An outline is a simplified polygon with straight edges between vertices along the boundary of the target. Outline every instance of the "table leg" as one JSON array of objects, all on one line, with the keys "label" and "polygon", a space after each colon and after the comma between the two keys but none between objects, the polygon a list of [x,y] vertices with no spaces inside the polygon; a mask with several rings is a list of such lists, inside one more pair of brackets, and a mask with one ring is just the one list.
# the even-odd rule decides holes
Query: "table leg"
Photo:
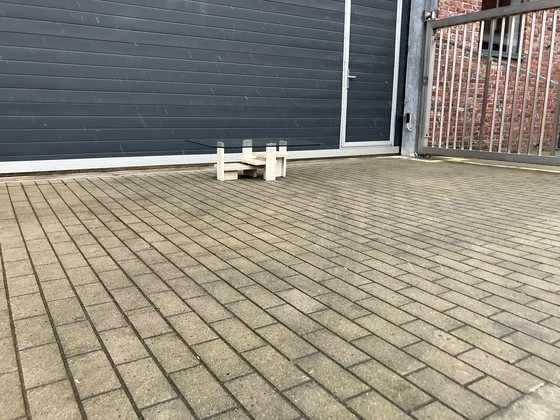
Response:
[{"label": "table leg", "polygon": [[217,150],[217,179],[221,181],[225,181],[225,172],[224,168],[225,164],[225,151],[223,147],[218,147]]},{"label": "table leg", "polygon": [[267,145],[266,150],[265,166],[265,170],[264,177],[265,181],[273,181],[276,179],[277,171],[276,166],[277,162],[276,155],[276,147],[273,143],[272,145]]},{"label": "table leg", "polygon": [[[287,159],[285,156],[278,159],[281,163],[279,172],[281,177],[286,177],[287,171]],[[282,145],[282,141],[280,144],[281,144],[278,149],[279,152],[285,155],[287,152],[287,147],[286,145]]]}]

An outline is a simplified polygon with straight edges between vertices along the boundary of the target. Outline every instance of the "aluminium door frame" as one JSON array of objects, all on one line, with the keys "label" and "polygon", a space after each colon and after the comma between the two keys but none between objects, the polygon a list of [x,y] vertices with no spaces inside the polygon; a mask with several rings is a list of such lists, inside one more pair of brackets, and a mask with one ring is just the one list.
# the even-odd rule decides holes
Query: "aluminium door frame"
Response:
[{"label": "aluminium door frame", "polygon": [[350,58],[351,28],[352,0],[345,0],[344,25],[343,59],[341,99],[340,148],[357,147],[381,145],[394,145],[396,129],[397,113],[399,73],[400,55],[400,45],[401,41],[403,0],[397,0],[395,44],[395,50],[393,66],[393,89],[391,103],[391,109],[390,130],[389,139],[385,141],[372,141],[350,142],[346,141],[347,120],[348,108],[348,93],[351,81],[355,77],[350,74],[349,62]]}]

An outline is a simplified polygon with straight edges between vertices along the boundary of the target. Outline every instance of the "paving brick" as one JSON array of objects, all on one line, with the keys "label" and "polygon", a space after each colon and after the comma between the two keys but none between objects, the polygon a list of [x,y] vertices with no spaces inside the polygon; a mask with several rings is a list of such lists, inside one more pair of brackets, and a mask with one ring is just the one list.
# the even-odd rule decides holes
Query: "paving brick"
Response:
[{"label": "paving brick", "polygon": [[521,332],[517,332],[504,338],[503,340],[516,346],[530,353],[537,355],[558,365],[560,365],[560,349],[556,346],[551,345],[533,337],[527,335]]},{"label": "paving brick", "polygon": [[409,354],[417,358],[429,366],[457,382],[463,385],[484,376],[483,373],[462,362],[433,346],[425,342],[421,342],[416,344],[406,347],[405,351]]},{"label": "paving brick", "polygon": [[225,309],[221,304],[216,301],[213,297],[207,295],[205,296],[201,296],[185,300],[185,301],[205,322],[210,323],[218,321],[232,317],[232,314]]},{"label": "paving brick", "polygon": [[35,293],[39,292],[37,281],[34,275],[25,275],[27,276],[11,277],[7,279],[7,287],[9,291],[9,295],[13,297],[18,296]]},{"label": "paving brick", "polygon": [[296,367],[295,363],[288,360],[277,351],[269,346],[264,346],[244,353],[244,357],[269,381],[278,389],[283,390],[302,383],[308,381],[309,377],[302,371]]},{"label": "paving brick", "polygon": [[491,319],[484,317],[464,308],[458,307],[446,312],[446,314],[468,325],[481,330],[495,337],[501,337],[514,331],[512,329]]},{"label": "paving brick", "polygon": [[[495,338],[483,332],[468,326],[452,331],[452,334],[471,344],[492,354],[507,362],[512,363],[526,356],[527,353],[501,340]],[[503,339],[507,342],[511,335]]]},{"label": "paving brick", "polygon": [[300,291],[295,289],[291,289],[279,292],[278,291],[278,295],[298,309],[304,313],[308,314],[326,308],[323,304]]},{"label": "paving brick", "polygon": [[166,374],[185,369],[198,365],[200,362],[197,358],[182,340],[176,335],[172,333],[146,339],[146,343],[150,350],[166,372]]},{"label": "paving brick", "polygon": [[162,291],[164,292],[153,293],[148,296],[154,306],[166,317],[180,314],[192,311],[174,292],[170,291]]},{"label": "paving brick", "polygon": [[21,296],[10,297],[10,302],[12,313],[12,318],[15,320],[46,314],[46,310],[41,297],[39,293],[30,294]]},{"label": "paving brick", "polygon": [[412,415],[416,418],[420,420],[444,419],[449,420],[457,420],[464,419],[464,417],[458,414],[437,401],[436,401],[412,412]]},{"label": "paving brick", "polygon": [[491,318],[502,323],[516,330],[544,341],[550,343],[560,340],[560,332],[558,332],[515,315],[507,313],[499,313]]},{"label": "paving brick", "polygon": [[421,320],[417,320],[402,326],[406,330],[427,342],[439,348],[444,351],[453,355],[458,354],[471,348],[473,346],[449,334]]},{"label": "paving brick", "polygon": [[355,321],[363,327],[389,342],[398,347],[402,347],[417,342],[419,339],[400,327],[395,325],[376,315],[371,315],[360,318]]},{"label": "paving brick", "polygon": [[99,333],[101,338],[108,351],[111,358],[116,365],[142,358],[149,356],[141,341],[131,328],[127,327],[123,327]]},{"label": "paving brick", "polygon": [[165,402],[152,407],[146,408],[142,410],[142,414],[146,420],[167,419],[182,419],[186,420],[195,419],[185,404],[179,399],[176,399],[171,401]]},{"label": "paving brick", "polygon": [[198,357],[203,360],[206,365],[221,382],[229,381],[252,372],[252,369],[223,341],[219,339],[193,346],[192,348]]},{"label": "paving brick", "polygon": [[361,317],[368,315],[372,312],[343,297],[335,293],[328,293],[323,295],[317,296],[316,299],[322,303],[327,307],[334,310],[339,313],[352,320]]},{"label": "paving brick", "polygon": [[298,366],[304,370],[308,375],[312,377],[336,397],[341,400],[345,400],[370,389],[364,382],[352,375],[329,358],[322,354],[314,354],[297,361]]},{"label": "paving brick", "polygon": [[0,373],[0,407],[2,407],[0,414],[0,418],[7,419],[13,419],[26,416],[26,410],[23,398],[20,378],[18,372],[12,372],[10,373]]},{"label": "paving brick", "polygon": [[255,419],[268,419],[272,418],[279,419],[285,418],[292,419],[300,416],[300,413],[269,385],[260,377],[255,374],[239,378],[228,383],[227,387],[238,400]]},{"label": "paving brick", "polygon": [[43,345],[48,343],[52,343],[56,341],[53,331],[51,327],[49,318],[45,315],[44,315],[18,320],[14,322],[14,326],[18,344],[18,350],[23,350],[27,348]]},{"label": "paving brick", "polygon": [[127,363],[119,366],[119,370],[137,406],[141,408],[171,399],[177,395],[164,375],[152,359],[143,359],[138,361]]},{"label": "paving brick", "polygon": [[168,319],[176,330],[190,346],[192,345],[213,339],[217,337],[215,333],[208,327],[200,317],[194,313],[191,312],[170,317]]},{"label": "paving brick", "polygon": [[225,392],[217,381],[201,366],[197,367],[172,374],[171,378],[194,411],[198,417],[207,417],[236,407],[234,400]]},{"label": "paving brick", "polygon": [[[126,287],[111,291],[112,294],[117,304],[123,312],[150,307],[151,305],[149,302],[136,287]],[[110,298],[98,303],[104,303],[112,301]]]},{"label": "paving brick", "polygon": [[115,374],[111,365],[103,351],[96,351],[69,358],[68,363],[73,377],[72,379],[75,383],[81,399],[86,398],[112,390],[120,387],[120,382]]},{"label": "paving brick", "polygon": [[218,333],[225,340],[234,348],[239,352],[247,351],[264,345],[264,341],[248,327],[238,320],[239,319],[232,318],[214,323],[212,326]]},{"label": "paving brick", "polygon": [[540,358],[535,356],[532,356],[519,362],[516,365],[525,370],[543,379],[556,385],[560,386],[560,367]]},{"label": "paving brick", "polygon": [[284,304],[285,302],[274,294],[260,285],[255,284],[241,289],[244,295],[256,304],[262,308],[266,309],[280,305]]},{"label": "paving brick", "polygon": [[291,389],[284,393],[302,412],[308,416],[319,418],[352,419],[356,418],[349,410],[327,393],[317,385],[313,383],[307,383]]},{"label": "paving brick", "polygon": [[478,299],[473,298],[454,291],[449,291],[439,296],[462,307],[466,308],[484,316],[490,316],[496,314],[502,310],[494,306],[491,306],[492,302],[485,300],[481,301]]},{"label": "paving brick", "polygon": [[0,339],[0,374],[8,373],[12,372],[17,371],[18,367],[17,366],[15,349],[13,339],[11,335]]},{"label": "paving brick", "polygon": [[84,353],[99,349],[101,345],[96,337],[90,324],[88,321],[81,321],[75,323],[67,324],[57,327],[59,339],[66,357],[70,357],[75,355]]},{"label": "paving brick", "polygon": [[130,321],[143,339],[167,333],[172,330],[169,326],[153,307],[136,310],[128,313],[127,315]]},{"label": "paving brick", "polygon": [[425,404],[433,399],[430,396],[404,378],[384,366],[375,360],[371,360],[367,362],[356,366],[350,369],[354,373],[379,393],[399,407],[404,411],[408,411]]},{"label": "paving brick", "polygon": [[69,382],[65,380],[30,390],[27,393],[29,402],[30,414],[32,418],[65,419],[71,420],[72,419],[83,419]]},{"label": "paving brick", "polygon": [[203,288],[219,302],[224,305],[244,299],[244,296],[232,287],[226,283],[220,280],[215,282],[207,283],[203,285]]},{"label": "paving brick", "polygon": [[127,322],[124,317],[113,302],[109,302],[103,304],[92,306],[86,308],[88,314],[94,326],[97,331],[103,331],[122,327],[127,325]]},{"label": "paving brick", "polygon": [[308,316],[297,309],[287,304],[272,308],[267,311],[273,316],[298,334],[304,334],[321,329],[321,325],[316,322]]},{"label": "paving brick", "polygon": [[384,420],[388,420],[392,419],[399,420],[410,419],[410,417],[394,405],[378,394],[374,391],[369,392],[354,398],[345,403],[356,413],[365,418]]},{"label": "paving brick", "polygon": [[494,403],[495,404],[500,407],[505,407],[523,395],[510,387],[490,377],[486,377],[469,385],[468,388],[473,391]]},{"label": "paving brick", "polygon": [[416,372],[408,376],[409,380],[425,391],[429,393],[445,404],[452,408],[464,416],[470,419],[478,419],[483,418],[496,410],[496,407],[475,394],[469,391],[432,369],[429,368]]},{"label": "paving brick", "polygon": [[349,341],[369,335],[370,332],[332,310],[328,309],[327,310],[314,313],[309,316],[328,329],[341,337],[345,340]]},{"label": "paving brick", "polygon": [[134,419],[139,418],[133,408],[127,396],[123,390],[118,390],[89,399],[82,402],[87,417],[93,419],[107,419],[109,414],[112,418],[119,419]]},{"label": "paving brick", "polygon": [[399,292],[406,296],[415,301],[422,303],[427,306],[437,311],[444,311],[454,307],[456,305],[415,287],[404,289]]},{"label": "paving brick", "polygon": [[374,336],[371,336],[356,340],[352,343],[375,359],[381,362],[398,373],[404,375],[419,369],[425,366],[423,363],[412,357],[403,351],[395,347],[381,338]]},{"label": "paving brick", "polygon": [[292,360],[312,354],[317,351],[312,346],[286,327],[280,324],[276,324],[264,327],[257,330],[258,334],[260,335],[288,358]]},{"label": "paving brick", "polygon": [[506,384],[522,392],[527,393],[532,391],[542,384],[541,380],[514,366],[495,357],[490,354],[478,349],[474,349],[459,356],[459,358],[480,370],[492,376]]},{"label": "paving brick", "polygon": [[232,311],[235,315],[252,328],[258,328],[263,326],[270,325],[276,321],[271,317],[262,309],[257,306],[251,302],[246,300],[235,302],[227,305],[228,309]]},{"label": "paving brick", "polygon": [[24,350],[19,353],[24,381],[24,385],[26,389],[41,386],[56,381],[61,380],[66,378],[66,373],[60,353],[56,344],[48,344],[42,346]]}]

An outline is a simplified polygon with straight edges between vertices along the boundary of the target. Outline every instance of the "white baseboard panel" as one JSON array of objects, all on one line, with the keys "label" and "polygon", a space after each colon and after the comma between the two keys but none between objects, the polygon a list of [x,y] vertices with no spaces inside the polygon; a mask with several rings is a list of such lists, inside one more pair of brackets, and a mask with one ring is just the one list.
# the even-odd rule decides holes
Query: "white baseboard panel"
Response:
[{"label": "white baseboard panel", "polygon": [[[152,156],[80,159],[68,159],[0,162],[0,174],[70,171],[140,167],[167,166],[201,164],[212,164],[216,162],[217,156],[214,154],[190,155]],[[346,147],[338,149],[299,151],[295,149],[289,150],[291,159],[305,159],[372,155],[393,154],[399,153],[399,147],[387,145],[378,146]],[[238,154],[226,154],[226,161],[239,160]]]}]

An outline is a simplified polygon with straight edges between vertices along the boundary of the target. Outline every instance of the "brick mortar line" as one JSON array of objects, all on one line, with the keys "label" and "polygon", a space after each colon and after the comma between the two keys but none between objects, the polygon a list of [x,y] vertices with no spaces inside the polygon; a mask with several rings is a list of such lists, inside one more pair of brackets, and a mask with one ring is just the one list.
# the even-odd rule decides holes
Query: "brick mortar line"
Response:
[{"label": "brick mortar line", "polygon": [[[78,408],[82,417],[86,419],[86,414],[83,406],[80,402],[80,398],[76,383],[72,380],[73,376],[68,362],[64,356],[64,350],[62,346],[58,332],[54,326],[54,321],[44,293],[40,278],[37,274],[36,269],[32,262],[31,254],[25,242],[25,236],[14,205],[10,188],[8,187],[9,198],[12,208],[21,236],[24,240],[26,250],[33,269],[33,272],[37,280],[37,284],[43,305],[55,338],[60,357],[65,370],[66,376],[70,384]],[[22,199],[22,204],[27,203],[34,217],[41,230],[42,234],[45,235],[45,233],[42,226],[37,218],[36,212],[32,202],[29,198],[27,192],[23,186],[19,186],[23,194],[26,198],[25,203]]]},{"label": "brick mortar line", "polygon": [[[301,337],[302,336],[298,334],[285,325],[280,321],[280,324],[297,335]],[[271,344],[259,334],[260,338],[267,343],[273,348],[277,348],[275,346]],[[325,388],[325,389],[329,395],[333,396],[337,401],[340,401],[336,396],[332,395],[332,394],[329,390]],[[254,303],[253,300],[248,297],[242,293],[242,295],[246,296],[246,298],[250,301]],[[218,304],[219,304],[223,307],[224,307],[229,311],[226,306],[222,305],[218,300]],[[308,342],[308,344],[312,346],[314,348],[316,348],[316,346],[311,343]],[[316,382],[320,387],[324,388],[322,384]],[[232,350],[238,354],[241,354],[234,349]],[[275,317],[269,314],[267,315],[271,316],[274,320]],[[281,351],[280,350],[280,354],[284,357],[285,357]],[[364,381],[359,378],[356,378],[360,381],[362,382]],[[259,329],[252,329],[253,331],[257,331]],[[307,376],[308,375],[307,372],[303,371],[306,375]],[[239,319],[234,313],[233,315],[238,319]],[[267,326],[262,326],[259,328],[264,328]],[[233,267],[232,268],[236,270],[237,270],[237,268]],[[253,365],[249,363],[248,363],[251,367]],[[273,390],[277,388],[273,386]],[[318,352],[322,352],[321,351],[317,349]],[[256,371],[260,373],[257,368]],[[334,362],[338,364],[338,362],[334,361]],[[286,303],[291,306],[288,302]],[[131,199],[127,197],[127,199],[129,199],[130,200]],[[257,306],[260,308],[260,307],[258,304]],[[217,335],[221,337],[218,333]],[[159,218],[158,216],[154,216],[154,217],[158,217]],[[242,320],[239,321],[243,322],[245,324]],[[119,194],[123,195],[122,193]],[[211,293],[210,296],[212,296]],[[214,296],[213,299],[215,299]],[[266,311],[265,311],[265,312],[269,313]],[[158,207],[160,206],[155,206]]]},{"label": "brick mortar line", "polygon": [[[261,374],[259,370],[254,367],[242,354],[241,352],[237,352],[237,350],[231,346],[231,345],[227,340],[223,339],[221,335],[211,326],[211,324],[205,321],[204,318],[201,318],[202,321],[211,328],[214,332],[234,353],[239,355],[245,363],[253,368],[255,372],[258,372],[259,376],[265,380],[272,388],[272,389],[277,390],[280,395],[282,395],[285,400],[291,405],[297,407],[292,401],[283,396],[283,392],[274,386],[265,376]],[[247,324],[233,313],[231,311],[228,307],[217,300],[213,295],[206,291],[209,297],[210,296],[223,308],[232,314],[232,316],[239,320],[242,323],[253,331],[256,332],[258,328],[250,328]],[[264,328],[279,323],[292,332],[299,336],[300,335],[296,333],[289,328],[280,321],[266,311],[265,311],[271,318],[276,319],[277,322],[266,325],[261,326],[260,328]],[[267,340],[262,336],[258,334],[259,338],[260,338],[272,348],[276,349],[282,357],[286,358],[286,356]],[[315,381],[318,386],[324,389],[330,395],[338,401],[340,401],[336,396],[332,395],[332,393],[321,384]],[[257,305],[260,309],[260,306],[242,292],[240,293],[249,301]],[[185,272],[181,268],[176,266],[174,262],[167,260],[172,264],[178,269],[182,272]],[[299,369],[307,376],[309,374],[298,366],[295,366]],[[135,201],[121,193],[118,193],[125,197],[129,200],[134,202]],[[155,216],[152,212],[148,211],[152,216],[162,220],[159,216]],[[175,228],[164,221],[164,224],[171,227],[175,230],[177,229]],[[233,270],[239,271],[237,268],[230,266]],[[308,342],[313,348],[317,348],[313,344]],[[86,191],[91,195],[91,191],[85,190]],[[116,198],[110,197],[111,200],[115,200]],[[173,288],[170,289],[175,293],[176,293]],[[93,185],[98,189],[100,188],[93,184]],[[178,297],[183,301],[184,301],[179,295]],[[291,306],[287,301],[286,304]],[[153,273],[158,277],[157,273]],[[363,382],[360,378],[356,378],[358,379]],[[113,185],[109,187],[114,188]],[[180,234],[182,232],[176,231]],[[321,351],[317,349],[318,353]],[[198,261],[194,256],[193,258]],[[300,412],[299,408],[296,409]],[[160,252],[157,249],[156,252]],[[223,278],[222,281],[226,281]],[[198,313],[195,310],[194,313]],[[114,213],[110,212],[115,216]],[[173,216],[176,218],[178,216]],[[199,262],[200,264],[205,265]],[[169,241],[172,243],[174,242]],[[236,288],[233,289],[237,290]],[[158,207],[160,206],[155,206]],[[196,343],[199,344],[201,343]]]},{"label": "brick mortar line", "polygon": [[[195,345],[189,345],[177,331],[174,327],[160,311],[158,308],[138,285],[127,275],[131,281],[148,302],[150,302],[161,317],[190,350],[196,355],[199,354],[193,349],[199,344],[205,344],[203,343],[198,343]],[[252,416],[235,396],[227,388],[222,386],[224,390],[251,419]],[[227,340],[221,339],[234,353],[240,355],[241,359],[249,366],[252,367],[254,372],[259,372],[251,363],[231,346]],[[175,295],[189,307],[193,313],[198,314],[195,310],[176,293],[172,287],[168,286],[165,280],[161,279],[159,275],[155,271],[151,270],[153,274],[165,283]],[[223,383],[215,374],[212,369],[209,368],[203,360],[200,360],[202,365],[206,368],[207,372],[221,385]],[[217,340],[221,338],[221,335],[208,323],[201,316],[200,318],[211,330],[216,335],[217,339],[207,340],[208,342]],[[111,214],[127,227],[127,224],[123,222],[121,218],[108,209],[105,204],[102,204],[108,211]],[[90,191],[86,189],[80,184],[78,184],[85,192],[100,202],[97,198],[92,195]],[[276,389],[273,384],[268,381],[268,379],[259,373],[259,376],[265,380],[273,389]],[[300,411],[290,400],[286,399],[285,400],[288,404]],[[126,272],[114,258],[109,255],[119,267],[121,271]],[[78,196],[68,185],[67,188],[81,201],[82,201]],[[234,317],[235,316],[226,306],[219,304],[223,307]],[[166,260],[175,266],[179,270],[184,273],[182,269],[178,267],[172,261]],[[133,253],[139,258],[136,251],[130,250]],[[165,370],[161,367],[160,368],[165,375]],[[135,231],[128,227],[132,232],[136,233]],[[110,200],[114,200],[112,196]],[[157,359],[153,355],[153,359]],[[143,340],[140,336],[140,340],[143,341]],[[180,392],[177,393],[182,396]]]},{"label": "brick mortar line", "polygon": [[[178,397],[182,399],[185,405],[194,416],[197,417],[193,409],[188,403],[174,382],[168,380],[160,363],[146,344],[126,314],[122,309],[115,299],[113,294],[98,277],[98,282],[112,300],[127,323],[127,327],[131,329],[141,343],[143,347],[167,380],[167,381]],[[112,366],[114,372],[118,378],[121,385],[137,415],[143,419],[143,415],[118,369],[118,366],[113,360],[108,350],[104,344],[95,325],[91,320],[85,306],[76,292],[73,285],[70,281],[74,292],[82,307],[85,314],[89,321],[93,331],[98,341],[102,346],[108,360]],[[51,203],[46,198],[42,188],[36,185],[36,187],[47,203],[64,230],[69,234],[71,242],[77,247],[78,251],[85,259],[89,267],[96,273],[89,263],[82,252],[80,247],[74,240],[63,223],[60,220],[57,214],[52,208]],[[48,183],[48,187],[55,191],[60,200],[84,227],[85,226],[81,220],[55,187]],[[88,228],[85,228],[92,237],[95,237]],[[115,261],[118,267],[125,273],[120,265]],[[70,191],[71,191],[64,183],[63,185]],[[152,300],[147,301],[151,303]],[[132,282],[132,279],[128,279]]]},{"label": "brick mortar line", "polygon": [[[528,373],[532,375],[530,372],[526,372]],[[484,280],[481,280],[482,283]],[[474,269],[474,268],[473,267],[473,269]],[[336,292],[335,291],[335,293],[336,293]],[[467,362],[467,364],[468,364],[468,363]]]},{"label": "brick mortar line", "polygon": [[6,300],[11,335],[12,337],[12,345],[16,362],[20,385],[20,390],[24,405],[25,416],[30,416],[31,412],[28,397],[25,389],[23,373],[20,357],[18,350],[18,340],[16,334],[12,308],[10,300],[7,277],[4,260],[2,243],[0,241],[0,266],[2,273],[2,278],[4,286],[4,292]]},{"label": "brick mortar line", "polygon": [[[316,346],[312,343],[308,342],[311,346],[315,347]],[[363,382],[363,380],[361,378],[357,377],[359,380]],[[383,396],[383,398],[387,398],[381,393],[379,394]],[[334,360],[334,362],[338,364],[339,363]],[[348,372],[354,375],[355,376],[353,373],[354,372]],[[331,395],[333,394],[329,392],[331,391],[326,390],[330,393],[328,394],[332,394]],[[320,350],[317,350],[322,353],[324,353]],[[409,354],[410,357],[415,358],[414,356],[410,356]],[[380,363],[382,363],[382,365],[385,365],[381,362],[377,361]],[[341,367],[344,369],[346,369],[343,366]],[[393,370],[388,367],[387,368],[391,370]],[[291,330],[288,326],[287,328]],[[361,351],[363,350],[359,349],[357,349]],[[417,386],[413,384],[411,384],[414,386]],[[347,341],[343,339],[343,340],[347,342]],[[333,334],[337,335],[336,333]],[[173,204],[174,206],[176,205],[174,204]],[[335,293],[339,294],[336,292],[335,292]],[[418,340],[421,341],[421,339]],[[391,403],[393,403],[392,400]],[[288,303],[290,306],[289,302]],[[159,207],[158,205],[157,207]],[[349,344],[351,344],[350,342]],[[482,398],[484,398],[483,396]],[[332,358],[331,359],[332,361]]]},{"label": "brick mortar line", "polygon": [[[75,285],[70,281],[68,281],[69,286],[74,294],[75,298],[78,302],[84,315],[108,361],[109,362],[116,377],[128,398],[131,399],[131,404],[134,410],[139,417],[144,418],[136,404],[133,400],[120,373],[113,362],[104,343],[95,327],[83,302],[76,290]],[[87,418],[78,390],[74,381],[70,380],[73,376],[68,364],[68,360],[65,356],[65,353],[57,333],[56,327],[51,316],[50,322],[57,341],[61,358],[67,369],[67,374],[70,381],[75,392],[76,401],[84,418]],[[36,220],[43,234],[56,256],[59,265],[67,279],[70,278],[49,238],[44,229],[40,218],[35,215]],[[48,207],[62,228],[68,233],[66,227],[61,223],[59,218],[42,191],[36,184],[32,184]],[[27,198],[31,208],[34,210],[33,202],[29,198],[28,194],[24,186],[20,186]],[[70,240],[76,245],[71,236]]]},{"label": "brick mortar line", "polygon": [[[480,279],[482,280],[478,283],[488,282],[488,280],[486,280]],[[491,282],[489,283],[497,284],[498,286],[505,287],[503,286],[502,286],[496,283]],[[473,270],[478,269],[475,267],[473,267]],[[453,302],[449,302],[454,304],[456,303]],[[425,280],[429,281],[430,280],[424,279]],[[524,284],[520,285],[520,288],[522,285]],[[358,273],[356,274],[361,274],[359,273]],[[444,277],[443,277],[441,278],[446,278]],[[318,268],[317,266],[316,268]],[[439,274],[438,272],[437,274]],[[427,293],[429,293],[428,291]],[[443,291],[442,293],[444,293]]]},{"label": "brick mortar line", "polygon": [[475,266],[475,268],[476,268],[476,267]]}]

